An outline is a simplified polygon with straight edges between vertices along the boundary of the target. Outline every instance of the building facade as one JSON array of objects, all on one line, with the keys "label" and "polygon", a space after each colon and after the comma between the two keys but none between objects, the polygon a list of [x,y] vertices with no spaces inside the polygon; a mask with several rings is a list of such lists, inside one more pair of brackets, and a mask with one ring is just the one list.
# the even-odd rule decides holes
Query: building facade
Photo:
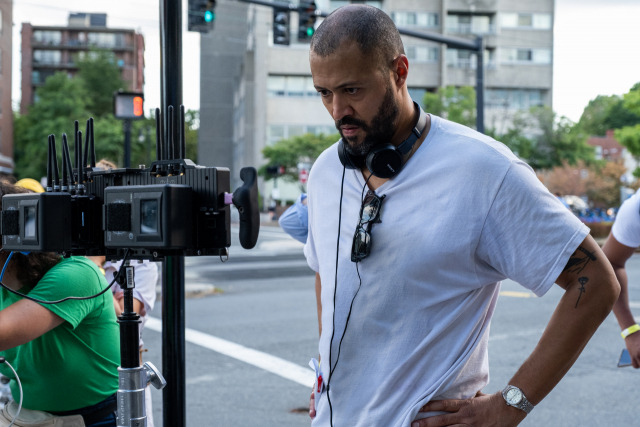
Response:
[{"label": "building facade", "polygon": [[[262,148],[279,140],[306,133],[337,133],[333,122],[314,89],[308,61],[308,43],[298,43],[297,13],[290,13],[291,45],[273,45],[273,8],[224,0],[218,2],[216,28],[201,38],[201,92],[199,148],[199,162],[208,165],[229,166],[236,181],[241,167],[249,165],[258,167],[265,163],[261,153]],[[532,106],[552,106],[554,0],[528,1],[524,0],[382,0],[378,1],[360,1],[380,8],[389,14],[400,28],[449,36],[474,39],[482,35],[484,46],[485,129],[493,129],[499,133],[505,131],[516,112],[528,110]],[[474,52],[449,48],[443,44],[408,36],[402,36],[410,65],[408,85],[412,97],[421,104],[425,93],[447,86],[476,86],[476,60]],[[270,196],[291,201],[301,190],[301,185],[283,186],[275,193],[268,183],[260,188],[266,202]],[[351,1],[315,0],[318,9],[329,12]]]},{"label": "building facade", "polygon": [[12,101],[12,87],[11,83],[12,77],[12,10],[13,2],[8,1],[4,1],[0,3],[0,173],[5,173],[9,174],[13,172],[13,126]]},{"label": "building facade", "polygon": [[[626,185],[632,184],[636,179],[633,173],[639,166],[638,162],[626,147],[622,146],[615,138],[615,131],[612,129],[606,131],[605,136],[592,136],[587,139],[587,143],[595,148],[595,157],[599,160],[605,160],[608,162],[618,162],[624,165],[626,169],[625,174],[621,177],[621,181]],[[627,197],[624,197],[620,200],[623,200]]]},{"label": "building facade", "polygon": [[76,61],[90,54],[92,49],[105,49],[113,52],[119,67],[122,71],[122,78],[129,83],[128,91],[142,92],[144,84],[144,37],[132,29],[107,28],[107,14],[83,13],[70,13],[68,25],[64,27],[54,26],[34,26],[29,23],[23,23],[21,33],[21,98],[20,111],[24,114],[37,98],[36,89],[44,83],[48,77],[58,72],[65,72],[72,77],[77,71]]}]

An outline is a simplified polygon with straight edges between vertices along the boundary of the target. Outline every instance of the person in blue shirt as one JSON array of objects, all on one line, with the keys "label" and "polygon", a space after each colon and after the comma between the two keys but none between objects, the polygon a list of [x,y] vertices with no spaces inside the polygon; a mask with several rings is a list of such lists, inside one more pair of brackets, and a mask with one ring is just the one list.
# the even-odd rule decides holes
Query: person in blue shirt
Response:
[{"label": "person in blue shirt", "polygon": [[281,228],[291,236],[302,243],[306,243],[308,231],[308,216],[307,197],[306,193],[302,193],[293,205],[286,210],[280,217],[278,221]]}]

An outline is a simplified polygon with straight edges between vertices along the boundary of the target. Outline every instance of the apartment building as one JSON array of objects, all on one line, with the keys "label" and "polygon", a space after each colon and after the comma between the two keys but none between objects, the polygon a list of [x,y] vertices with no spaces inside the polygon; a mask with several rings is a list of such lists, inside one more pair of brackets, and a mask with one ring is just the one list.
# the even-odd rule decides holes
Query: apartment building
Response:
[{"label": "apartment building", "polygon": [[[201,89],[199,163],[231,167],[233,178],[237,180],[240,168],[247,165],[260,166],[264,163],[261,152],[264,146],[282,139],[309,132],[330,134],[336,132],[333,122],[323,106],[313,86],[308,61],[308,43],[297,42],[297,13],[290,13],[291,30],[290,45],[274,45],[272,29],[273,10],[269,7],[224,0],[218,2],[215,31],[201,37]],[[551,106],[552,94],[554,0],[407,0],[351,1],[315,0],[318,9],[328,12],[349,3],[365,3],[381,8],[393,18],[399,28],[471,39],[482,36],[484,44],[485,129],[505,130],[514,114],[537,105]],[[448,47],[443,44],[403,35],[406,53],[410,61],[409,90],[415,101],[421,102],[425,92],[448,86],[476,85],[476,58],[473,52]],[[300,190],[300,185],[281,186],[276,193],[272,191],[271,182],[260,189],[266,200],[273,195],[283,200],[293,200]]]},{"label": "apartment building", "polygon": [[37,87],[43,85],[47,78],[60,71],[65,72],[72,76],[77,72],[76,61],[90,54],[91,49],[97,48],[110,50],[114,53],[118,65],[122,71],[122,78],[129,83],[129,90],[138,92],[143,90],[144,82],[144,37],[133,29],[107,28],[107,15],[99,13],[69,13],[68,26],[36,26],[23,22],[21,33],[22,40],[21,51],[21,98],[20,111],[24,114],[35,100]]},{"label": "apartment building", "polygon": [[13,120],[11,98],[12,100],[12,88],[11,84],[12,74],[12,17],[13,3],[9,1],[0,2],[0,173],[5,173],[9,174],[13,172]]}]

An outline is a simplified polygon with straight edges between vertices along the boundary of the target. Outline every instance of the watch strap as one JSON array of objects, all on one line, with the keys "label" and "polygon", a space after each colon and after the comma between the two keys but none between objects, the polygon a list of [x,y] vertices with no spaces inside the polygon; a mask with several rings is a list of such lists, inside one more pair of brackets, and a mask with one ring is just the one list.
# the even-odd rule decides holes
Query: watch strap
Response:
[{"label": "watch strap", "polygon": [[[521,389],[515,386],[511,385],[507,385],[502,391],[502,395],[507,405],[512,406],[523,411],[528,414],[534,409],[534,405],[530,403]],[[513,389],[517,390],[521,396],[521,400],[516,404],[510,403],[507,397],[507,393]]]}]

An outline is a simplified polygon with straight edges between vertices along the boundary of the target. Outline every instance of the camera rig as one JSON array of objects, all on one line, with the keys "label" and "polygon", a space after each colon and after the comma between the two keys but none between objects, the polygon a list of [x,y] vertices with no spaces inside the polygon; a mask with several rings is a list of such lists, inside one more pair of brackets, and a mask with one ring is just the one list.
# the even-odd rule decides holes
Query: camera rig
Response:
[{"label": "camera rig", "polygon": [[[49,136],[47,183],[45,193],[36,193],[4,195],[2,199],[1,231],[3,249],[16,251],[55,252],[65,255],[105,255],[109,258],[121,259],[126,249],[130,258],[154,260],[173,255],[197,256],[204,255],[227,255],[231,240],[231,203],[237,207],[240,220],[239,240],[243,248],[250,249],[256,245],[259,228],[259,216],[257,198],[257,174],[254,167],[243,168],[239,174],[244,184],[230,194],[230,172],[228,168],[199,166],[187,159],[168,159],[167,147],[177,146],[179,158],[185,151],[184,124],[184,107],[180,106],[178,144],[166,144],[162,137],[162,117],[156,108],[156,146],[159,159],[149,167],[113,169],[96,168],[93,119],[87,120],[84,144],[82,132],[75,121],[74,149],[75,167],[72,167],[69,147],[66,134],[62,135],[61,178],[54,135]],[[172,129],[174,121],[171,105],[168,110],[168,128]]]},{"label": "camera rig", "polygon": [[[168,106],[168,118],[164,120],[156,108],[156,148],[158,160],[149,167],[114,169],[106,169],[96,166],[93,119],[87,120],[84,144],[78,121],[75,122],[74,139],[75,168],[72,164],[66,133],[62,135],[62,167],[60,172],[54,134],[48,137],[48,161],[46,191],[42,193],[7,194],[3,196],[0,223],[3,251],[55,252],[65,255],[104,255],[109,259],[125,259],[126,280],[119,274],[119,280],[124,291],[124,311],[119,317],[121,362],[117,398],[117,423],[118,427],[147,426],[144,399],[145,388],[149,383],[161,389],[167,384],[161,373],[149,361],[140,367],[138,344],[140,316],[133,311],[134,268],[128,264],[130,259],[170,259],[175,256],[226,255],[231,244],[231,203],[238,208],[240,222],[239,241],[246,250],[256,245],[259,229],[259,216],[257,198],[257,172],[252,166],[240,170],[241,186],[230,194],[230,172],[228,168],[200,166],[185,158],[184,106],[180,107],[179,127],[174,134],[174,107]],[[165,124],[168,131],[166,140],[162,137]]]}]

